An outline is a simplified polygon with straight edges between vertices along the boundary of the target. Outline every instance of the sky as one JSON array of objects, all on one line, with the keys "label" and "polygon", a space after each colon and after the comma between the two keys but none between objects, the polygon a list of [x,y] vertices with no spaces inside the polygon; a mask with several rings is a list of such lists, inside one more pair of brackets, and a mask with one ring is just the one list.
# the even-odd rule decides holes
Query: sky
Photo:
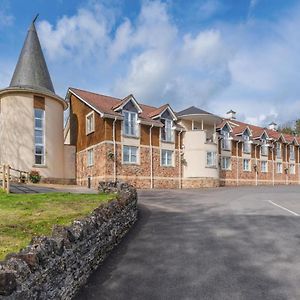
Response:
[{"label": "sky", "polygon": [[39,13],[36,25],[51,76],[57,94],[64,97],[69,86],[122,98],[132,93],[140,103],[159,106],[168,102],[177,112],[193,105],[224,117],[228,110],[233,109],[240,120],[263,126],[273,121],[279,124],[300,118],[300,4],[299,0],[173,0],[86,0],[33,0],[29,1],[17,0],[0,0],[0,89],[8,86],[29,26],[35,15]]}]

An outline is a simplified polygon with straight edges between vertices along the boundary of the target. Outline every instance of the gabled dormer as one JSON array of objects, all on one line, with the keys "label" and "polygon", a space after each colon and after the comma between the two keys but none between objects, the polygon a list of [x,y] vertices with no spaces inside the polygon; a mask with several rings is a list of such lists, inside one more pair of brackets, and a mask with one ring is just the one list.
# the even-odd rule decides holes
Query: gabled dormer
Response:
[{"label": "gabled dormer", "polygon": [[261,155],[263,156],[267,156],[268,154],[269,145],[268,143],[269,137],[266,131],[263,131],[263,132],[259,138],[262,144],[261,145]]},{"label": "gabled dormer", "polygon": [[129,95],[113,108],[115,112],[118,112],[122,114],[123,118],[123,129],[122,131],[124,136],[133,137],[138,137],[140,132],[139,127],[139,114],[142,113],[142,109],[136,100],[133,95]]},{"label": "gabled dormer", "polygon": [[174,136],[175,138],[174,132],[177,119],[177,116],[169,105],[170,104],[167,104],[163,106],[152,112],[149,116],[154,120],[158,120],[164,125],[161,129],[161,140],[164,142],[174,142]]},{"label": "gabled dormer", "polygon": [[231,139],[232,139],[230,135],[233,130],[229,123],[227,121],[223,123],[225,124],[221,124],[221,125],[218,130],[219,131],[222,138],[221,141],[221,146],[222,150],[229,151],[231,150]]}]

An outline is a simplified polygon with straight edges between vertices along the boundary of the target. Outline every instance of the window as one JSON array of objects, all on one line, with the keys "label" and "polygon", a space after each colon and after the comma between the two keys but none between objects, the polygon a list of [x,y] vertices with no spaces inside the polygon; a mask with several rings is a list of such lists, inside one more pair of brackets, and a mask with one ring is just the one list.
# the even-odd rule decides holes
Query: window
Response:
[{"label": "window", "polygon": [[290,164],[289,169],[290,174],[294,175],[295,173],[295,164]]},{"label": "window", "polygon": [[278,163],[276,164],[277,168],[277,173],[282,173],[282,163]]},{"label": "window", "polygon": [[263,142],[263,145],[261,147],[261,155],[263,156],[267,156],[268,154],[268,150],[267,141],[265,140],[261,141]]},{"label": "window", "polygon": [[295,160],[295,149],[294,145],[290,145],[289,147],[290,153],[290,160]]},{"label": "window", "polygon": [[223,137],[221,141],[222,141],[221,144],[222,150],[231,150],[231,146],[230,133],[227,131],[223,131],[222,133],[222,137]]},{"label": "window", "polygon": [[127,136],[131,136],[136,137],[138,134],[138,124],[137,120],[138,118],[138,114],[134,112],[124,111],[123,113],[124,119],[124,123],[123,121],[124,127],[123,126],[124,132],[124,134]]},{"label": "window", "polygon": [[251,163],[250,159],[243,159],[243,170],[246,171],[251,171]]},{"label": "window", "polygon": [[93,166],[94,162],[94,149],[89,149],[87,152],[87,166]]},{"label": "window", "polygon": [[268,162],[266,161],[261,161],[261,172],[266,173],[268,172]]},{"label": "window", "polygon": [[243,136],[244,143],[243,144],[243,152],[248,154],[251,153],[251,146],[250,139],[249,135],[245,134]]},{"label": "window", "polygon": [[222,157],[222,162],[221,160],[222,165],[221,165],[223,170],[230,170],[231,168],[231,158],[229,157]]},{"label": "window", "polygon": [[161,165],[164,166],[173,166],[173,151],[169,150],[161,150]]},{"label": "window", "polygon": [[212,151],[208,152],[207,153],[207,157],[206,166],[209,167],[216,167],[216,152],[210,152]]},{"label": "window", "polygon": [[34,111],[35,125],[35,164],[38,165],[44,165],[45,163],[45,142],[44,138],[45,116],[45,111],[41,109],[35,109]]},{"label": "window", "polygon": [[123,163],[132,164],[137,164],[138,160],[137,159],[138,147],[132,146],[123,146]]},{"label": "window", "polygon": [[282,157],[281,152],[281,145],[278,141],[276,144],[276,157],[280,159]]},{"label": "window", "polygon": [[90,112],[86,117],[86,133],[87,135],[93,132],[94,132],[95,129],[95,125],[94,112]]},{"label": "window", "polygon": [[173,127],[173,121],[171,120],[165,119],[164,122],[164,126],[161,130],[161,136],[162,140],[168,142],[172,142],[174,137],[173,132],[172,125]]}]

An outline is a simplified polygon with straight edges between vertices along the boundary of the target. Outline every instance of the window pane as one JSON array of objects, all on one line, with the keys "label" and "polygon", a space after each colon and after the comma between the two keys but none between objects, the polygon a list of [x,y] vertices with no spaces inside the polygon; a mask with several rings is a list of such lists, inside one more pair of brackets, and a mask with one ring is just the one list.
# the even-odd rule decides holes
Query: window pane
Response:
[{"label": "window pane", "polygon": [[41,155],[35,155],[35,164],[40,165],[44,164],[43,156]]},{"label": "window pane", "polygon": [[39,118],[42,119],[44,115],[44,111],[39,109],[36,109],[34,110],[35,118]]},{"label": "window pane", "polygon": [[123,149],[123,158],[124,162],[129,162],[129,147],[128,146],[124,146]]}]

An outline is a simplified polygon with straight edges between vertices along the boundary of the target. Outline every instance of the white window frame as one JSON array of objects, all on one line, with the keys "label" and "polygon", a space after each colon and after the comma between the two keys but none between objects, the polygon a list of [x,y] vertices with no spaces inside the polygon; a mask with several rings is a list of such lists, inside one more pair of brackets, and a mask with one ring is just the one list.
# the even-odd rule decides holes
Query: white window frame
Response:
[{"label": "white window frame", "polygon": [[231,150],[231,146],[230,133],[227,131],[223,131],[222,134],[221,146],[222,150],[230,151]]},{"label": "white window frame", "polygon": [[162,141],[167,142],[174,142],[174,130],[172,129],[173,127],[173,121],[169,119],[164,119],[164,127],[160,130],[164,132],[164,139],[162,135],[161,139]]},{"label": "white window frame", "polygon": [[[206,167],[215,168],[217,165],[217,152],[213,151],[207,151],[206,154]],[[208,156],[211,155],[211,157]]]},{"label": "white window frame", "polygon": [[88,149],[87,152],[87,166],[90,167],[94,165],[94,149],[92,148],[90,149]]},{"label": "white window frame", "polygon": [[[268,161],[261,161],[261,172],[264,173],[268,173]],[[263,164],[265,167],[266,168],[263,168]]]},{"label": "white window frame", "polygon": [[[243,171],[246,172],[251,172],[251,159],[245,159],[247,158],[243,159]],[[248,161],[247,167],[249,168],[245,168],[246,164],[245,166],[245,161]]]},{"label": "white window frame", "polygon": [[244,134],[243,137],[244,142],[243,143],[243,153],[248,154],[252,153],[251,152],[251,148],[250,137],[248,135]]},{"label": "white window frame", "polygon": [[296,173],[296,167],[294,163],[293,163],[289,165],[289,172],[291,175],[295,175]]},{"label": "white window frame", "polygon": [[[138,113],[133,111],[123,110],[122,115],[123,113],[123,134],[124,136],[133,137],[138,137],[139,132],[138,127]],[[128,116],[128,119],[125,117]],[[128,122],[128,126],[127,128],[127,124]],[[133,115],[133,119],[132,117]]]},{"label": "white window frame", "polygon": [[[223,156],[221,160],[221,166],[222,170],[231,170],[231,157],[227,156]],[[224,163],[226,161],[227,161],[228,159],[229,163],[228,162]]]},{"label": "white window frame", "polygon": [[95,116],[94,111],[91,112],[86,115],[86,135],[88,135],[94,132],[95,130]]},{"label": "white window frame", "polygon": [[[44,166],[46,165],[46,161],[45,138],[45,110],[43,109],[34,108],[34,146],[35,144],[34,151],[34,165],[37,166]],[[41,133],[42,141],[41,143],[37,143],[36,140],[37,137],[36,134],[37,131]],[[40,120],[42,123],[42,127],[37,127],[36,124],[36,120]],[[42,112],[42,118],[40,118],[36,117],[36,112],[38,111]],[[37,151],[36,151],[38,147],[41,147],[42,149],[42,153],[37,153]],[[41,163],[38,163],[36,159],[38,157],[36,156],[41,157]]]},{"label": "white window frame", "polygon": [[267,144],[266,146],[267,142],[266,140],[263,140],[263,144],[261,146],[261,156],[268,156],[268,147]]},{"label": "white window frame", "polygon": [[277,159],[281,159],[282,157],[282,144],[278,142],[276,142],[276,157]]},{"label": "white window frame", "polygon": [[[160,160],[161,166],[166,167],[173,167],[174,165],[174,152],[173,150],[165,149],[161,149],[161,158]],[[170,154],[170,158],[169,156]]]},{"label": "white window frame", "polygon": [[[283,166],[281,162],[277,162],[276,165],[276,173],[278,174],[282,174],[283,172]],[[280,165],[280,169],[279,167]]]},{"label": "white window frame", "polygon": [[295,159],[295,146],[293,145],[289,145],[289,156],[290,154],[289,160],[290,160],[294,161]]},{"label": "white window frame", "polygon": [[[127,145],[123,145],[122,150],[122,160],[123,164],[133,164],[135,165],[139,163],[139,147],[135,146]],[[125,160],[125,149],[128,149],[128,160]],[[132,150],[135,150],[135,154],[134,156],[134,151]],[[135,157],[135,160],[132,159]]]}]

